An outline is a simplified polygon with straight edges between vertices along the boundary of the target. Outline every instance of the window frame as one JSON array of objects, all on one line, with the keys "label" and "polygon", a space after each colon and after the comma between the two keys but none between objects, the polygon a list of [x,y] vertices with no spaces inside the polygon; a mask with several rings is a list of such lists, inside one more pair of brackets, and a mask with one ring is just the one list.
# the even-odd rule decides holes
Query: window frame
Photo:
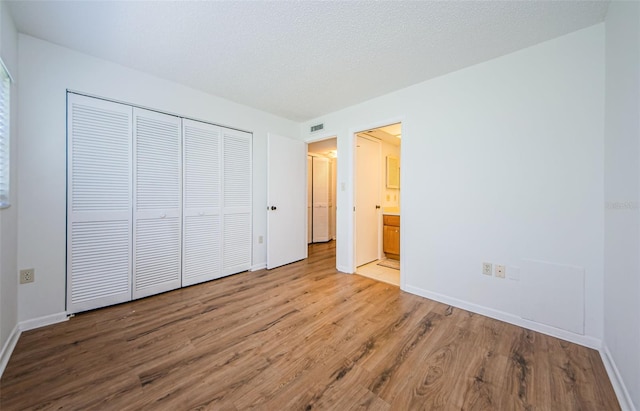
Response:
[{"label": "window frame", "polygon": [[10,142],[11,126],[11,88],[12,78],[3,61],[0,58],[0,209],[11,207],[11,174],[10,170],[11,158],[11,146]]}]

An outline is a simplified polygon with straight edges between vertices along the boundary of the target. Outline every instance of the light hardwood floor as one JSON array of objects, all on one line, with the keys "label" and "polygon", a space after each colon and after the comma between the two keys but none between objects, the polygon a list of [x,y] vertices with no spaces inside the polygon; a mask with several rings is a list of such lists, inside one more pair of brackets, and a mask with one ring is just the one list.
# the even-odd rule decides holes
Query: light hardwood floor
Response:
[{"label": "light hardwood floor", "polygon": [[397,287],[355,275],[336,273],[333,243],[312,245],[309,259],[270,271],[251,272],[79,315],[63,323],[23,333],[0,382],[0,407],[1,411],[33,409],[96,410],[237,410],[244,409],[283,410],[287,409],[458,410],[611,410],[620,409],[600,358],[596,351],[399,291]]}]

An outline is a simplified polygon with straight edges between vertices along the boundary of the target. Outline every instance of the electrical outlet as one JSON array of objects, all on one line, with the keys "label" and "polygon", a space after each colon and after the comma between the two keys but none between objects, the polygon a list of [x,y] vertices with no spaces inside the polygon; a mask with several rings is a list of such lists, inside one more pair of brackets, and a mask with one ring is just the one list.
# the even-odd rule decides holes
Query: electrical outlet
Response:
[{"label": "electrical outlet", "polygon": [[503,265],[496,265],[495,270],[495,276],[499,278],[505,278],[506,267]]},{"label": "electrical outlet", "polygon": [[31,268],[30,269],[26,269],[20,270],[20,284],[31,283],[35,281],[35,269]]},{"label": "electrical outlet", "polygon": [[492,264],[490,263],[484,262],[482,267],[482,273],[485,275],[491,276],[492,274]]},{"label": "electrical outlet", "polygon": [[263,243],[263,236],[259,236],[258,239],[258,243],[261,244]]}]

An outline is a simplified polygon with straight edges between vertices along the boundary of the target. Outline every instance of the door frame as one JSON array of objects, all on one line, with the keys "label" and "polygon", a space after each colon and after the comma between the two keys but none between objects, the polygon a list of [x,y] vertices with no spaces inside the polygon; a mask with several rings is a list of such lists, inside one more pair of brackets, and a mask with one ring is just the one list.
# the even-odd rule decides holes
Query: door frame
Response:
[{"label": "door frame", "polygon": [[[347,169],[348,180],[352,182],[352,187],[347,192],[347,201],[348,209],[353,210],[348,213],[347,225],[348,229],[347,234],[347,265],[336,268],[340,271],[352,274],[356,272],[356,241],[355,212],[356,180],[356,156],[357,134],[369,130],[387,126],[393,124],[398,123],[402,123],[402,135],[404,139],[406,135],[406,125],[405,116],[397,116],[378,121],[367,123],[354,127],[349,127],[347,136],[349,152],[342,155],[341,157],[350,159],[349,164],[343,164]],[[400,255],[401,267],[404,260],[402,250],[402,245],[404,242],[404,233],[401,229],[401,238],[400,245],[401,251]],[[405,277],[400,269],[400,288],[405,289]],[[402,214],[403,194],[402,188],[400,191],[400,214]],[[400,150],[402,159],[404,155],[404,145],[401,141]],[[402,167],[400,172],[401,174],[400,179],[402,182]]]},{"label": "door frame", "polygon": [[[308,156],[309,150],[309,144],[336,138],[336,150],[339,155],[340,150],[338,146],[340,141],[337,133],[325,133],[323,134],[316,135],[309,139],[305,140],[306,146],[306,150],[305,155]],[[336,224],[335,228],[336,246],[336,252],[337,252],[341,239],[339,238],[338,231],[338,216],[336,210]],[[340,189],[336,186],[335,198],[333,200],[333,207],[336,208],[340,198],[341,198]],[[341,166],[340,161],[337,161],[336,166],[336,185],[338,185],[339,179],[337,178]],[[305,173],[305,179],[306,183],[305,187],[307,194],[309,189],[308,184],[308,175]],[[305,210],[306,214],[306,221],[308,221],[308,206]],[[307,231],[304,239],[308,238],[309,233]],[[305,226],[308,231],[308,224]],[[308,173],[308,168],[305,172]]]}]

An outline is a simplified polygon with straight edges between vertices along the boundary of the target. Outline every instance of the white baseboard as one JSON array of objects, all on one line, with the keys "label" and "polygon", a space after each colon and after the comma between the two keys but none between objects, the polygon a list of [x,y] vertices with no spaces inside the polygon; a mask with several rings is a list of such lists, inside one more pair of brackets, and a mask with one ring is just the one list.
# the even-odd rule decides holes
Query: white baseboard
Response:
[{"label": "white baseboard", "polygon": [[16,324],[0,352],[0,377],[1,377],[8,363],[12,353],[17,343],[21,333],[21,331],[18,324]]},{"label": "white baseboard", "polygon": [[525,328],[564,340],[581,345],[598,350],[600,350],[602,344],[601,340],[593,337],[577,334],[532,321],[524,319],[516,315],[497,310],[458,299],[412,286],[406,286],[404,291],[459,308]]},{"label": "white baseboard", "polygon": [[266,263],[257,263],[259,264],[252,265],[249,270],[250,271],[256,271],[264,269],[266,269]]},{"label": "white baseboard", "polygon": [[606,344],[605,343],[600,351],[601,357],[607,371],[607,373],[615,391],[622,410],[625,411],[636,411],[633,402],[627,389],[622,379],[615,362]]},{"label": "white baseboard", "polygon": [[22,332],[68,320],[68,316],[66,312],[62,312],[33,319],[20,322],[13,329],[8,339],[5,343],[0,354],[0,377],[1,377],[17,343]]},{"label": "white baseboard", "polygon": [[66,312],[57,313],[45,316],[23,321],[21,321],[18,325],[21,331],[26,331],[38,328],[57,323],[63,322],[68,320],[68,315]]}]

